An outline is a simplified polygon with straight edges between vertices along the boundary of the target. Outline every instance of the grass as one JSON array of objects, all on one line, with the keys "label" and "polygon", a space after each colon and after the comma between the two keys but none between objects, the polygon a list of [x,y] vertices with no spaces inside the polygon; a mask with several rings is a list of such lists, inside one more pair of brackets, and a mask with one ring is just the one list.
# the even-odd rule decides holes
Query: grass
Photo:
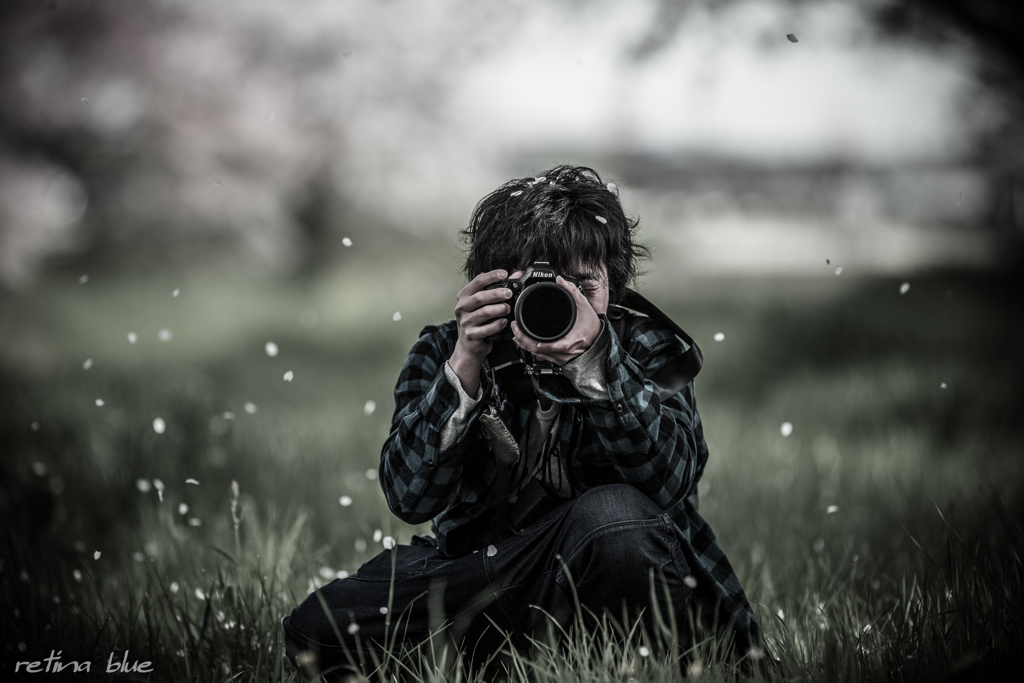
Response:
[{"label": "grass", "polygon": [[[360,284],[373,276],[373,263],[353,263],[309,281],[280,283],[226,273],[94,275],[86,288],[59,274],[0,302],[6,333],[0,360],[0,511],[3,517],[0,587],[3,603],[3,672],[60,650],[62,663],[91,661],[91,677],[105,677],[108,659],[152,662],[151,681],[295,681],[283,654],[279,622],[309,591],[377,554],[386,535],[404,542],[427,528],[404,525],[389,514],[373,474],[390,415],[390,394],[398,367],[421,324],[446,317],[458,280],[452,269],[410,265],[399,279],[360,299]],[[1021,295],[1017,281],[998,275],[936,273],[914,279],[912,291],[900,297],[896,280],[815,283],[813,297],[786,283],[722,283],[692,297],[658,298],[704,347],[706,363],[696,390],[712,455],[702,486],[702,508],[736,567],[782,668],[768,677],[810,681],[980,679],[1022,664],[1021,425],[1024,409]],[[514,680],[677,681],[679,665],[599,632],[576,631],[557,648],[544,645],[505,661]],[[388,661],[390,670],[421,681],[474,680],[483,673],[457,668],[456,659],[416,656]],[[688,664],[691,677],[726,681],[748,675],[723,663],[712,641],[701,639]],[[165,325],[175,334],[166,345],[155,339]],[[263,351],[269,339],[282,349],[275,358]],[[779,434],[783,421],[794,425],[790,437]],[[152,427],[157,416],[167,425],[160,435]]]}]

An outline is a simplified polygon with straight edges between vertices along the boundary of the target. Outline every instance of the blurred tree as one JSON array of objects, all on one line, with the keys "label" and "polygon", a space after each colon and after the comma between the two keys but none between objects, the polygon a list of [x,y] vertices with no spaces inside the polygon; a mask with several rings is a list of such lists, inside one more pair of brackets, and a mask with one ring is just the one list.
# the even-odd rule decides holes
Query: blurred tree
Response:
[{"label": "blurred tree", "polygon": [[[937,50],[967,48],[975,58],[977,83],[980,88],[995,96],[1004,111],[1002,116],[981,126],[965,126],[965,135],[971,135],[973,153],[964,161],[982,167],[988,177],[991,193],[985,227],[1004,233],[1020,246],[1024,238],[1024,3],[992,0],[846,0],[866,13],[880,40],[913,43],[925,49]],[[649,28],[629,52],[633,60],[647,59],[673,42],[690,13],[698,7],[715,13],[729,6],[740,4],[742,0],[656,0],[657,9]],[[813,4],[811,0],[779,0],[780,4],[792,8],[796,20],[800,8]],[[789,47],[785,29],[778,34],[777,48]],[[965,122],[972,117],[972,101],[963,104]]]},{"label": "blurred tree", "polygon": [[390,208],[367,188],[387,175],[430,167],[412,152],[416,139],[438,144],[436,118],[451,80],[509,22],[467,0],[436,3],[308,2],[164,0],[65,2],[58,0],[6,0],[0,4],[0,286],[23,283],[48,256],[64,251],[144,261],[227,256],[274,271],[319,264],[346,203],[374,202],[382,215]]}]

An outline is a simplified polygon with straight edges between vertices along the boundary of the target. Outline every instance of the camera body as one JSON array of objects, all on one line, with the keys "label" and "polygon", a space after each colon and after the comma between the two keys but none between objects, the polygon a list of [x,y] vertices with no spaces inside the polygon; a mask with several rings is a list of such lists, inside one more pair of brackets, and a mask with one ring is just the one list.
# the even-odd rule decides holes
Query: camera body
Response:
[{"label": "camera body", "polygon": [[536,341],[543,342],[557,341],[567,335],[575,324],[577,313],[576,303],[571,294],[555,281],[559,275],[582,291],[582,287],[575,278],[557,272],[546,262],[537,261],[528,266],[520,278],[511,278],[489,285],[484,289],[508,288],[513,292],[509,303],[511,310],[506,317],[510,323],[498,333],[487,338],[491,340],[512,339],[511,321],[515,320],[522,331]]}]

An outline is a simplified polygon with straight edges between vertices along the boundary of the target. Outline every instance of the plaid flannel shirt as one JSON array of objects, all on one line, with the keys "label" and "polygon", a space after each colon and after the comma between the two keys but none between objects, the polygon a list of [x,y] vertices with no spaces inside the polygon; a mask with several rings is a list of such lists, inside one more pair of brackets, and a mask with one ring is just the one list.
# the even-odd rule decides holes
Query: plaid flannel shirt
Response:
[{"label": "plaid flannel shirt", "polygon": [[[575,492],[607,484],[624,483],[634,486],[670,514],[695,585],[689,581],[703,624],[716,630],[732,629],[739,653],[760,642],[755,617],[737,577],[711,529],[687,498],[696,488],[709,456],[691,382],[684,390],[662,402],[651,378],[667,361],[687,350],[682,341],[649,317],[630,316],[625,343],[621,342],[606,319],[602,333],[611,335],[606,366],[607,399],[589,399],[580,395],[564,377],[544,377],[540,389],[552,400],[562,404],[558,454]],[[439,554],[455,557],[486,545],[489,525],[495,514],[496,464],[476,419],[488,401],[481,401],[456,441],[444,451],[439,450],[441,430],[459,405],[458,393],[445,376],[443,366],[454,350],[458,335],[455,321],[424,328],[404,364],[395,391],[396,406],[389,435],[382,452],[379,477],[390,509],[405,522],[416,524],[431,520]],[[514,429],[521,430],[531,414],[531,405],[513,408]]]}]

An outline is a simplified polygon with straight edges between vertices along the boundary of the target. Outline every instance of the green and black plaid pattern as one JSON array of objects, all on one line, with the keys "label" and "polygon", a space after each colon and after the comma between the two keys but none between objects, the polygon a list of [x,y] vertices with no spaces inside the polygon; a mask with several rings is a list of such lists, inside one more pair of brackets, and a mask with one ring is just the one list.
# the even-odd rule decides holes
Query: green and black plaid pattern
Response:
[{"label": "green and black plaid pattern", "polygon": [[[760,643],[755,618],[738,579],[709,525],[687,499],[702,475],[709,455],[691,383],[678,393],[661,402],[651,377],[667,362],[686,351],[683,342],[651,318],[639,316],[630,320],[623,344],[606,320],[603,334],[610,335],[606,372],[609,399],[590,399],[579,395],[563,377],[544,378],[540,389],[563,408],[557,453],[576,493],[607,484],[626,483],[643,492],[673,519],[691,576],[686,578],[706,626],[733,630],[738,648]],[[476,422],[485,400],[471,417],[466,429],[446,451],[439,451],[440,431],[459,404],[458,394],[443,373],[443,364],[452,355],[457,339],[455,321],[424,328],[403,365],[395,391],[396,406],[390,434],[383,448],[379,476],[391,511],[408,523],[431,521],[440,554],[454,557],[487,544],[483,532],[495,512],[495,460]],[[530,416],[531,406],[513,407],[514,429],[522,430]]]}]

